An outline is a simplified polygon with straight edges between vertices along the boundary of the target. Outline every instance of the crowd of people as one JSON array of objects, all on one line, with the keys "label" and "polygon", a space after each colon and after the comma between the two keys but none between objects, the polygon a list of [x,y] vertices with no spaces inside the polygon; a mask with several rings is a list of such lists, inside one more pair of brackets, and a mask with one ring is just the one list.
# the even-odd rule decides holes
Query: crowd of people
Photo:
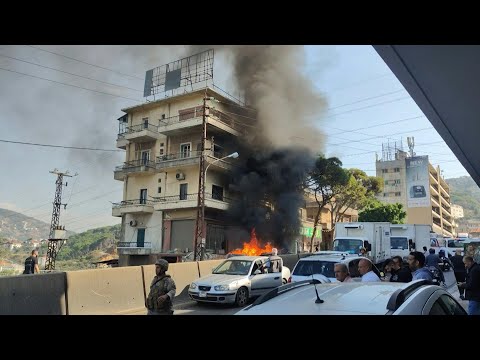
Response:
[{"label": "crowd of people", "polygon": [[[433,282],[437,281],[445,286],[445,278],[440,266],[445,261],[449,263],[454,272],[461,299],[469,301],[468,306],[468,315],[480,315],[480,265],[475,262],[472,256],[468,255],[462,256],[460,250],[456,251],[455,255],[449,258],[442,254],[436,255],[434,249],[427,250],[425,247],[424,252],[416,251],[410,252],[406,262],[399,256],[395,256],[385,261],[382,269],[384,274],[383,281],[406,283],[412,281],[422,279],[428,280]],[[358,270],[361,276],[361,282],[374,282],[383,280],[372,270],[373,266],[372,262],[366,259],[361,259],[358,264]],[[337,263],[334,268],[335,278],[341,282],[348,282],[352,281],[346,264],[342,263]]]}]

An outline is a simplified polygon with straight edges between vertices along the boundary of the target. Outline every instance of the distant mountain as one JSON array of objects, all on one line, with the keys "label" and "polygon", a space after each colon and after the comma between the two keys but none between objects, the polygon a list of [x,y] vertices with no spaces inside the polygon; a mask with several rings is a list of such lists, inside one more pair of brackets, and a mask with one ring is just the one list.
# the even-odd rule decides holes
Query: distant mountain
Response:
[{"label": "distant mountain", "polygon": [[13,240],[25,241],[29,239],[44,239],[48,238],[50,230],[50,225],[44,222],[17,212],[0,208],[0,238],[15,239]]},{"label": "distant mountain", "polygon": [[451,202],[463,207],[465,216],[460,223],[467,220],[480,221],[480,189],[470,176],[463,176],[458,178],[445,179],[450,188]]}]

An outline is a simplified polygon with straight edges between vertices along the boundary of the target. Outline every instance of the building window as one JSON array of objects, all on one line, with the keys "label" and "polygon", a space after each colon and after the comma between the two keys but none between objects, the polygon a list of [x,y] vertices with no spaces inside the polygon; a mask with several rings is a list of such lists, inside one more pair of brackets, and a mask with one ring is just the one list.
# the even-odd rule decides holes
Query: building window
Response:
[{"label": "building window", "polygon": [[212,185],[212,198],[218,200],[223,201],[223,187],[218,186],[216,185]]},{"label": "building window", "polygon": [[384,184],[385,182],[385,185],[387,185],[389,184],[389,180],[385,180]]},{"label": "building window", "polygon": [[159,155],[164,155],[164,149],[162,148],[160,148],[160,152]]},{"label": "building window", "polygon": [[143,118],[142,120],[143,126],[144,129],[148,129],[148,116],[147,118]]},{"label": "building window", "polygon": [[400,184],[401,180],[400,182],[400,179],[395,179],[395,184]]},{"label": "building window", "polygon": [[186,183],[184,184],[180,184],[180,192],[179,196],[180,200],[185,200],[187,199],[188,189],[188,184]]},{"label": "building window", "polygon": [[181,158],[189,158],[191,155],[191,143],[183,143],[181,144],[180,145],[180,154]]},{"label": "building window", "polygon": [[395,192],[395,196],[401,196],[401,192]]},{"label": "building window", "polygon": [[400,168],[394,168],[394,172],[400,172]]},{"label": "building window", "polygon": [[161,183],[161,178],[159,178],[158,181],[158,183]]},{"label": "building window", "polygon": [[382,169],[382,173],[388,173],[388,169]]},{"label": "building window", "polygon": [[158,193],[161,193],[161,187],[158,187]]},{"label": "building window", "polygon": [[383,196],[386,197],[389,195],[387,193],[383,193]]}]

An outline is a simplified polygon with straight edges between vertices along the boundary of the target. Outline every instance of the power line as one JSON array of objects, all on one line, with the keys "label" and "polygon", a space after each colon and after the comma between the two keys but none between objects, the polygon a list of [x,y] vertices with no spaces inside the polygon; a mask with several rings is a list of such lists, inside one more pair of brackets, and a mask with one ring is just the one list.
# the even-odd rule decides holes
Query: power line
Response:
[{"label": "power line", "polygon": [[30,45],[24,45],[41,51],[42,51],[59,56],[75,61],[92,66],[105,70],[119,74],[125,76],[142,80],[143,81],[144,79],[137,76],[133,75],[126,74],[118,71],[107,68],[94,64],[93,64],[71,57],[51,51],[34,46]]},{"label": "power line", "polygon": [[405,89],[402,89],[391,92],[385,93],[378,95],[366,98],[353,102],[337,106],[329,108],[326,110],[331,110],[351,105],[362,102],[377,98],[405,91]]},{"label": "power line", "polygon": [[384,77],[391,76],[394,74],[390,72],[391,73],[386,73],[382,75],[377,76],[372,78],[367,79],[352,83],[344,87],[339,88],[335,88],[328,92],[331,93],[347,89],[367,82],[376,80]]},{"label": "power line", "polygon": [[398,101],[406,99],[411,99],[411,97],[410,96],[406,96],[404,97],[382,102],[381,103],[373,104],[372,105],[354,109],[338,113],[332,114],[326,117],[326,118],[330,118],[336,116],[361,110],[377,106]]},{"label": "power line", "polygon": [[85,90],[94,92],[111,96],[125,99],[134,101],[137,103],[142,103],[139,100],[122,96],[96,90],[90,89],[75,85],[65,83],[45,78],[25,73],[8,69],[7,69],[0,67],[0,70],[6,71],[19,74],[36,78],[67,86],[73,87]]},{"label": "power line", "polygon": [[138,92],[143,92],[143,90],[136,89],[121,85],[111,83],[80,75],[57,69],[43,65],[36,63],[20,59],[2,54],[0,54],[0,56],[18,61],[30,64],[48,69],[63,73],[82,78],[94,81],[113,86],[124,88]]},{"label": "power line", "polygon": [[26,142],[12,141],[8,140],[0,139],[0,142],[19,144],[37,146],[48,147],[61,148],[70,149],[83,150],[98,151],[119,152],[123,152],[123,150],[111,149],[105,149],[95,148],[83,147],[63,146],[59,145],[43,144]]}]

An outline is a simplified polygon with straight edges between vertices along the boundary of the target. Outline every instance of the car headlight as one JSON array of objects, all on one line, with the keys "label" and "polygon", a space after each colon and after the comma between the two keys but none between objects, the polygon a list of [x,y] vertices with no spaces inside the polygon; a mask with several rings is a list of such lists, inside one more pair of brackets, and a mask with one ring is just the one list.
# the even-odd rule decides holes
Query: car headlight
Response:
[{"label": "car headlight", "polygon": [[195,283],[191,283],[190,285],[190,289],[196,289],[197,287],[197,285]]},{"label": "car headlight", "polygon": [[226,291],[230,289],[230,286],[228,285],[218,285],[213,288],[217,291]]}]

